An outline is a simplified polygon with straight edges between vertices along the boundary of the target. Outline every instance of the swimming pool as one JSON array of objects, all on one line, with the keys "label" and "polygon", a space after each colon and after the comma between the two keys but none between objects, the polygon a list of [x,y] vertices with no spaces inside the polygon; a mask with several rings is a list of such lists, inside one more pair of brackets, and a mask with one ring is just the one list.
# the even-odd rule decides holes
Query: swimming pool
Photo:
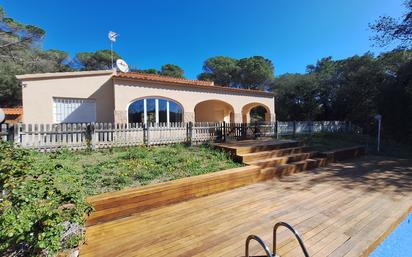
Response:
[{"label": "swimming pool", "polygon": [[412,213],[410,213],[405,220],[401,222],[389,236],[371,253],[370,257],[412,257]]}]

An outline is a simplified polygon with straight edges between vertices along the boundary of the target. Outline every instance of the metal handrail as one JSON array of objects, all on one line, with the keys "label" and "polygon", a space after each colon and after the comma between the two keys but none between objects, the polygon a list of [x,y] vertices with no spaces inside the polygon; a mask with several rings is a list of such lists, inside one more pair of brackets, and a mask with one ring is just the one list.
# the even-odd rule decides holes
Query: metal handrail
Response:
[{"label": "metal handrail", "polygon": [[292,226],[285,222],[279,222],[275,224],[273,231],[273,255],[276,256],[276,233],[277,229],[281,226],[288,228],[291,232],[292,231],[296,238],[305,256],[306,257],[310,257],[306,248],[300,235],[297,230],[295,230]]},{"label": "metal handrail", "polygon": [[253,240],[257,241],[260,245],[265,250],[266,254],[267,257],[274,257],[272,253],[271,253],[269,248],[268,247],[261,238],[255,235],[249,235],[247,238],[246,242],[245,253],[245,257],[249,257],[249,244],[251,240]]}]

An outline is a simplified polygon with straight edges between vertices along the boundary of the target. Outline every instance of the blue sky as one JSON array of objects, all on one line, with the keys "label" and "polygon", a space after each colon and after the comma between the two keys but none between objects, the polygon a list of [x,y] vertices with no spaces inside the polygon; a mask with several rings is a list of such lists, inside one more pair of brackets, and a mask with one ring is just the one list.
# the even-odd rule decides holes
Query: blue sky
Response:
[{"label": "blue sky", "polygon": [[403,12],[402,0],[210,0],[124,0],[120,1],[96,0],[1,0],[0,4],[4,7],[8,15],[24,23],[40,26],[48,32],[44,42],[44,49],[60,49],[68,52],[73,56],[76,52],[93,51],[111,47],[107,38],[108,31],[112,30],[120,34],[114,48],[130,65],[142,69],[157,68],[166,63],[173,63],[183,67],[186,77],[195,78],[201,71],[204,60],[210,57],[220,55],[238,58],[260,55],[272,60],[275,66],[275,75],[291,72],[304,72],[307,64],[312,64],[322,57],[329,56],[338,59],[371,51],[375,53],[387,50],[374,48],[369,40],[371,33],[367,25],[381,15],[400,16]]}]

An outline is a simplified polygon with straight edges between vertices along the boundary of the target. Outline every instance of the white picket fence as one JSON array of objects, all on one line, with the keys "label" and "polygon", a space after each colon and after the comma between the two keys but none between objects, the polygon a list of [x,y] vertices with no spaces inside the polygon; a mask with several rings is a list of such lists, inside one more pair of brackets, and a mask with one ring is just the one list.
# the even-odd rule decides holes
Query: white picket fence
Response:
[{"label": "white picket fence", "polygon": [[347,131],[351,131],[355,128],[350,122],[338,121],[290,121],[286,122],[279,121],[277,124],[277,135],[292,135],[307,134],[323,132],[332,132]]},{"label": "white picket fence", "polygon": [[14,141],[14,143],[23,147],[36,149],[44,151],[49,151],[62,148],[66,148],[75,150],[89,148],[93,149],[145,145],[158,145],[187,142],[196,144],[211,141],[238,140],[250,138],[265,137],[275,137],[323,132],[353,131],[352,125],[348,122],[336,121],[307,121],[285,122],[280,121],[275,123],[254,123],[250,124],[240,123],[209,123],[205,122],[189,123],[171,123],[151,124],[145,125],[140,123],[122,124],[104,123],[82,124],[1,124],[0,131],[0,136],[2,140]]}]

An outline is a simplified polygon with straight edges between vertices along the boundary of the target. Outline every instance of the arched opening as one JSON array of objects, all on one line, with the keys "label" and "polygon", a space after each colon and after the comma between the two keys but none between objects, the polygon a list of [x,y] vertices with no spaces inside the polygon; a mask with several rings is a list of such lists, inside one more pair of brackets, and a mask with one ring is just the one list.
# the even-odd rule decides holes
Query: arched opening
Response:
[{"label": "arched opening", "polygon": [[162,123],[179,122],[183,122],[183,110],[182,106],[178,103],[172,100],[163,98],[152,97],[148,98],[144,98],[136,100],[129,105],[128,110],[128,123]]},{"label": "arched opening", "polygon": [[270,122],[271,118],[270,111],[268,107],[262,104],[258,103],[252,103],[245,105],[242,109],[242,121],[245,123],[266,122]]},{"label": "arched opening", "polygon": [[218,100],[209,100],[198,103],[195,107],[195,121],[198,122],[234,122],[234,111],[233,107],[229,104],[225,102]]},{"label": "arched opening", "polygon": [[249,113],[250,118],[250,122],[252,123],[259,122],[265,122],[266,116],[267,111],[265,110],[267,109],[262,106],[256,106],[251,109]]}]

